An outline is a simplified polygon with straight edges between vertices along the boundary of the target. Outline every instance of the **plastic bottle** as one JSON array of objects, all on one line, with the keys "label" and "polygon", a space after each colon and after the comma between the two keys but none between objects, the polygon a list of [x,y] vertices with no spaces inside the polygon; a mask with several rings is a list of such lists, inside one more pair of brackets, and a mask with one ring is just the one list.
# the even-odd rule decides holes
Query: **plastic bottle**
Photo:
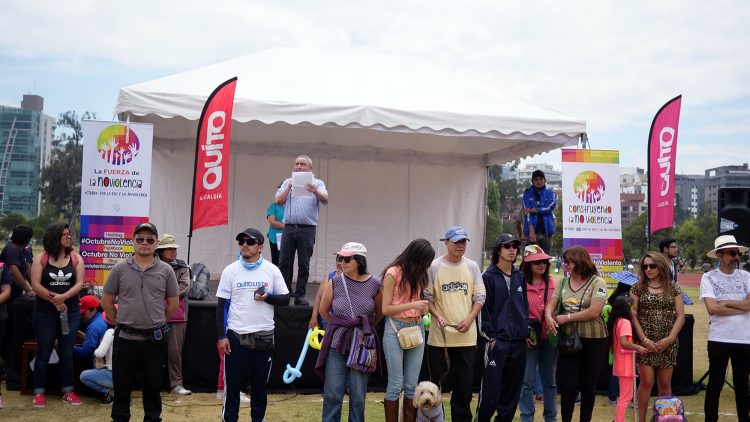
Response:
[{"label": "plastic bottle", "polygon": [[61,329],[62,335],[68,335],[70,331],[69,328],[69,324],[67,312],[60,312],[60,319]]}]

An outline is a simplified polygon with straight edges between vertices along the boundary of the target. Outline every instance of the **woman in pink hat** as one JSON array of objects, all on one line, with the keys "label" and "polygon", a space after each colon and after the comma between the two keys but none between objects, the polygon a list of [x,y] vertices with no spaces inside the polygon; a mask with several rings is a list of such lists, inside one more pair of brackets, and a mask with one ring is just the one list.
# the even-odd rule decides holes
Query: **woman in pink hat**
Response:
[{"label": "woman in pink hat", "polygon": [[538,366],[542,385],[544,409],[543,416],[545,422],[555,421],[557,416],[557,387],[555,378],[557,357],[557,346],[547,342],[547,323],[544,317],[544,308],[555,292],[556,283],[549,275],[551,257],[545,253],[539,245],[530,245],[525,248],[523,260],[520,268],[527,286],[527,293],[530,327],[533,331],[531,340],[527,340],[526,366],[524,380],[519,404],[521,421],[526,422],[533,422],[535,410],[533,390],[534,380]]}]

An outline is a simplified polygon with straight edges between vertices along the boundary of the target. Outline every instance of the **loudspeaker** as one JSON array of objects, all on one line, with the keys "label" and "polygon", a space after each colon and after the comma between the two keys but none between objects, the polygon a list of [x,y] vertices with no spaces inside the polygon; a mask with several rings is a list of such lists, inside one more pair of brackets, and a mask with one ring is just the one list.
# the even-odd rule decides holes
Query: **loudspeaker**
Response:
[{"label": "loudspeaker", "polygon": [[734,235],[738,243],[747,245],[750,244],[750,187],[742,188],[721,188],[718,192],[718,235]]}]

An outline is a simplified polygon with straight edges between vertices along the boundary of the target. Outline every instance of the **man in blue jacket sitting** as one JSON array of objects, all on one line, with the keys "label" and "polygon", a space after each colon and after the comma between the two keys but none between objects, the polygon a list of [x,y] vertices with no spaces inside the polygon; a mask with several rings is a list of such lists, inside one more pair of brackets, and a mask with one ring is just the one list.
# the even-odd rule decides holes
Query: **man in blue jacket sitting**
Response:
[{"label": "man in blue jacket sitting", "polygon": [[487,340],[485,355],[485,365],[477,413],[477,422],[490,421],[493,414],[497,411],[496,422],[512,421],[518,404],[524,377],[526,361],[526,340],[529,335],[528,320],[528,301],[522,273],[513,264],[517,256],[520,242],[514,235],[506,233],[499,236],[493,244],[491,264],[482,275],[486,292],[486,300],[481,312],[481,336]]},{"label": "man in blue jacket sitting", "polygon": [[534,243],[540,246],[546,254],[551,254],[552,238],[555,231],[555,220],[553,212],[557,204],[557,200],[555,192],[547,188],[545,174],[540,170],[535,170],[532,174],[532,185],[523,192],[523,211],[524,216],[523,229],[523,233],[527,243]]},{"label": "man in blue jacket sitting", "polygon": [[89,295],[80,298],[80,312],[82,321],[87,325],[83,341],[81,346],[74,346],[74,353],[86,362],[93,363],[94,356],[94,352],[98,346],[104,334],[108,328],[106,323],[103,319],[99,308],[101,303],[95,296]]}]

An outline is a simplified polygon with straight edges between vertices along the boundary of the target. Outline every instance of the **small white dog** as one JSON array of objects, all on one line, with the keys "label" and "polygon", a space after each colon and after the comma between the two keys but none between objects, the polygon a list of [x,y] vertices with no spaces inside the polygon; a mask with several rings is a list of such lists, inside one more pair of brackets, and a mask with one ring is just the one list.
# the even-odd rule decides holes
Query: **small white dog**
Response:
[{"label": "small white dog", "polygon": [[428,381],[422,381],[417,385],[413,401],[414,408],[417,408],[417,422],[444,422],[444,416],[442,402],[442,396],[440,390],[436,384]]}]

